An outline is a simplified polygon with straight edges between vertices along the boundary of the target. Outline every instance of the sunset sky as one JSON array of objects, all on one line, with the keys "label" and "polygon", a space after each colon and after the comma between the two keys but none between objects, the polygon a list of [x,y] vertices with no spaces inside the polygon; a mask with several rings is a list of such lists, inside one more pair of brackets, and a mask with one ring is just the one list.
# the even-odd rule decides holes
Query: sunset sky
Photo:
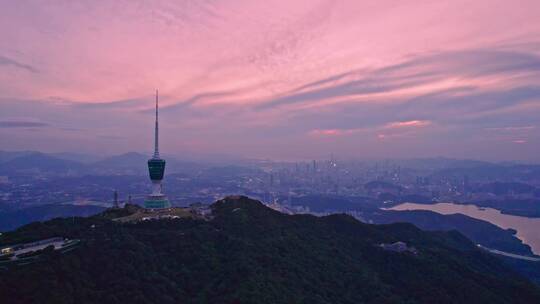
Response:
[{"label": "sunset sky", "polygon": [[152,150],[154,89],[159,88],[161,107],[161,142],[164,155],[222,154],[283,160],[325,158],[331,153],[342,158],[430,157],[435,156],[497,160],[540,161],[540,1],[460,1],[335,1],[299,0],[266,1],[200,0],[156,1],[0,1],[0,149],[113,154],[134,151],[148,153]]}]

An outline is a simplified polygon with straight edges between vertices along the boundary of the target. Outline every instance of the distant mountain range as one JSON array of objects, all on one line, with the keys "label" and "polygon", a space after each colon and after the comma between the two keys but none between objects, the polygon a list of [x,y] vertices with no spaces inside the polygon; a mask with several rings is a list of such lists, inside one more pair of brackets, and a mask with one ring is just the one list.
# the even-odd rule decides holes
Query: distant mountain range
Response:
[{"label": "distant mountain range", "polygon": [[245,197],[229,197],[212,204],[212,220],[182,219],[144,221],[127,224],[111,221],[109,212],[88,218],[60,219],[28,225],[1,237],[0,246],[58,236],[82,240],[75,250],[63,254],[47,251],[27,265],[0,264],[0,302],[10,303],[14,298],[19,303],[314,303],[540,303],[540,289],[504,265],[500,260],[477,248],[474,244],[457,232],[425,232],[409,224],[374,225],[364,224],[347,215],[314,216],[281,214]]},{"label": "distant mountain range", "polygon": [[[0,151],[0,175],[25,173],[78,174],[108,174],[112,172],[116,174],[146,174],[146,162],[151,156],[135,152],[130,152],[118,155],[105,157],[78,153],[45,153],[33,151]],[[418,173],[428,169],[433,172],[431,176],[435,178],[442,177],[452,177],[462,179],[465,175],[472,179],[488,180],[508,176],[516,177],[524,179],[540,179],[540,165],[529,165],[510,163],[493,163],[474,160],[463,160],[444,158],[424,158],[420,159],[391,160],[395,164],[407,169],[419,170]],[[244,170],[247,174],[250,169],[244,164],[257,162],[253,160],[241,160],[217,155],[216,161],[208,161],[201,157],[189,157],[195,161],[178,160],[174,157],[168,156],[163,157],[167,160],[167,169],[168,173],[183,172],[212,168],[212,170],[204,173],[208,175],[225,174],[232,170]]]},{"label": "distant mountain range", "polygon": [[29,173],[38,171],[41,172],[47,172],[59,174],[62,173],[67,173],[71,171],[76,172],[80,172],[86,168],[85,164],[69,160],[57,158],[49,155],[37,152],[24,154],[19,156],[13,157],[4,162],[0,163],[0,172],[7,174],[18,172],[25,172]]},{"label": "distant mountain range", "polygon": [[402,166],[403,167],[413,168],[420,169],[435,169],[437,170],[451,168],[472,168],[490,166],[494,165],[493,163],[485,161],[474,160],[464,159],[456,159],[441,157],[435,157],[431,158],[402,159],[391,160],[392,162]]},{"label": "distant mountain range", "polygon": [[[134,152],[102,158],[83,154],[65,153],[59,153],[49,154],[31,151],[13,152],[0,151],[0,175],[26,174],[39,173],[80,175],[85,174],[134,174],[139,175],[147,173],[146,161],[151,157],[146,155]],[[171,173],[188,170],[192,170],[203,166],[196,163],[176,160],[171,158],[167,160],[167,171]]]}]

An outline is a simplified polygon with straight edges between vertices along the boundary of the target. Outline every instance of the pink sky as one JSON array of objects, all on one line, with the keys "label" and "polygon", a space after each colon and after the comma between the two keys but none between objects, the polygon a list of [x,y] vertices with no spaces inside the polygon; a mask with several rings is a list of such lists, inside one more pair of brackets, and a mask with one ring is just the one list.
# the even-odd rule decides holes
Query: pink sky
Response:
[{"label": "pink sky", "polygon": [[495,160],[510,159],[540,161],[540,32],[540,1],[200,1],[0,1],[0,149],[15,150],[67,151],[97,153],[148,152],[151,148],[153,91],[159,87],[162,104],[162,149],[168,154],[197,153],[214,153],[283,159],[305,159],[325,157],[331,153],[344,157],[411,157],[444,156]]}]

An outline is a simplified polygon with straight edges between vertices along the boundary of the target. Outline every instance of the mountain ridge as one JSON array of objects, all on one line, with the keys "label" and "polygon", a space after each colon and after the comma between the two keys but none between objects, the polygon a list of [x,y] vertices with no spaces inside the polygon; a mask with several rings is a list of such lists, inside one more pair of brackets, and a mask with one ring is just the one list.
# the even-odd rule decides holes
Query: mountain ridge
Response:
[{"label": "mountain ridge", "polygon": [[[177,219],[144,221],[130,224],[122,224],[110,220],[110,211],[89,218],[61,219],[27,225],[2,236],[0,245],[57,236],[81,239],[81,246],[66,254],[48,253],[30,265],[10,267],[0,275],[0,299],[18,298],[23,303],[69,303],[76,299],[82,303],[176,303],[446,303],[531,303],[540,299],[539,289],[501,264],[498,260],[479,250],[458,232],[425,232],[410,224],[371,225],[362,223],[347,215],[314,216],[310,215],[286,215],[266,207],[260,202],[239,196],[226,198],[211,205],[212,220]],[[388,251],[379,244],[401,241],[417,249],[418,253]],[[17,287],[25,281],[25,291]]]}]

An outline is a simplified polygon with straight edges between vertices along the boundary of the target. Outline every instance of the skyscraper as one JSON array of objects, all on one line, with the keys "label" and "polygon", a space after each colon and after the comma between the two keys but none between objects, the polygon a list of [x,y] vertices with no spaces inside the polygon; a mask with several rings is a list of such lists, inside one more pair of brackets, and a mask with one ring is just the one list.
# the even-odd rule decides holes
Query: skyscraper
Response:
[{"label": "skyscraper", "polygon": [[118,191],[116,190],[115,189],[114,193],[113,208],[119,208],[118,197]]},{"label": "skyscraper", "polygon": [[152,192],[147,198],[144,203],[145,208],[152,209],[158,209],[169,208],[170,204],[167,198],[162,192],[162,182],[164,174],[166,161],[161,159],[159,153],[159,134],[158,111],[158,92],[156,89],[156,98],[155,121],[155,132],[154,153],[152,158],[148,160],[149,175],[152,182]]}]

